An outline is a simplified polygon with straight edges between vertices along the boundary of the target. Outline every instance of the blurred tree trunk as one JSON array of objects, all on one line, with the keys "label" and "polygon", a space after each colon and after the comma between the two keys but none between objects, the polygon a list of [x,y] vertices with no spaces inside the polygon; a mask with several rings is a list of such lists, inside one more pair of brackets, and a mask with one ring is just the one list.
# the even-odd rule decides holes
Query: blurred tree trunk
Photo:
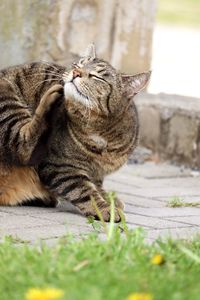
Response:
[{"label": "blurred tree trunk", "polygon": [[114,66],[123,71],[132,73],[150,69],[152,38],[152,34],[154,25],[156,6],[156,0],[100,0],[28,0],[2,0],[0,3],[0,68],[10,65],[35,60],[52,60],[62,63],[67,64],[71,61],[73,57],[82,53],[89,43],[94,42],[97,47],[97,53],[102,57],[110,61]]}]

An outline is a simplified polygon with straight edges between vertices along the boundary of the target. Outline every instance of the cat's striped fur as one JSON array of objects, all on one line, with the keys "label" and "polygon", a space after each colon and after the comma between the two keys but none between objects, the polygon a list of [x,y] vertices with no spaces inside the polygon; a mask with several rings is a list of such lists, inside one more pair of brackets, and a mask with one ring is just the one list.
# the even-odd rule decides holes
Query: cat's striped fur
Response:
[{"label": "cat's striped fur", "polygon": [[[97,218],[97,213],[91,198],[95,199],[97,205],[102,214],[105,221],[110,219],[110,207],[102,187],[103,180],[106,175],[116,170],[126,162],[129,155],[137,145],[138,135],[138,120],[136,108],[132,100],[133,96],[146,85],[150,74],[144,73],[133,76],[122,75],[106,62],[97,58],[93,46],[91,46],[88,53],[70,70],[52,63],[32,63],[6,69],[0,72],[0,205],[15,205],[38,198],[42,199],[46,205],[56,205],[58,197],[68,201],[78,207],[84,215],[91,215]],[[115,221],[119,221],[120,217],[116,208]],[[122,207],[121,201],[117,200],[117,206]]]}]

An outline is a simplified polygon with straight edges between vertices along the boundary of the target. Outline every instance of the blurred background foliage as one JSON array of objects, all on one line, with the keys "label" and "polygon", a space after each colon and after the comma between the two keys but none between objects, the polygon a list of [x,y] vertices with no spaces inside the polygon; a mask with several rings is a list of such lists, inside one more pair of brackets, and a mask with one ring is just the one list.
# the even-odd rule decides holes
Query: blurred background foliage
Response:
[{"label": "blurred background foliage", "polygon": [[159,0],[158,3],[158,10],[157,19],[159,23],[162,23],[172,25],[179,25],[188,26],[199,27],[200,29],[200,0]]}]

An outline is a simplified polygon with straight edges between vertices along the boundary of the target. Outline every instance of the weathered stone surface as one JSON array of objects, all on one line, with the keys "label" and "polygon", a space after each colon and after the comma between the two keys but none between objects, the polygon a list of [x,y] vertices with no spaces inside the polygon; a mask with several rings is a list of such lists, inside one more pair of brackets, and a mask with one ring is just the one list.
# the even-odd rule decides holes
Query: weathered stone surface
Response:
[{"label": "weathered stone surface", "polygon": [[94,42],[96,45],[98,54],[112,63],[116,67],[123,71],[132,73],[150,69],[152,32],[153,31],[156,7],[155,6],[156,0],[123,0],[125,1],[112,0],[108,1],[104,0],[60,0],[56,1],[52,0],[41,1],[37,0],[24,1],[20,0],[4,0],[0,2],[0,48],[1,52],[0,63],[1,68],[6,66],[33,60],[53,60],[68,65],[78,54],[80,56],[89,43]]},{"label": "weathered stone surface", "polygon": [[176,219],[179,221],[177,222],[173,220],[169,220],[164,218],[154,217],[148,216],[148,219],[146,216],[134,214],[135,213],[128,213],[126,218],[128,225],[134,224],[139,226],[144,227],[158,229],[179,228],[178,227],[189,227],[193,226],[189,223],[181,223],[182,218]]},{"label": "weathered stone surface", "polygon": [[124,71],[129,73],[142,71],[150,69],[151,55],[152,30],[154,26],[154,20],[156,8],[156,2],[147,0],[127,0],[123,1],[115,1],[115,8],[116,10],[113,31],[113,35],[112,56],[111,61],[113,65]]},{"label": "weathered stone surface", "polygon": [[167,95],[161,94],[157,95],[143,94],[136,97],[136,103],[138,108],[141,126],[141,136],[140,140],[142,146],[148,147],[155,152],[159,154],[161,158],[168,159],[194,167],[200,167],[200,99],[194,98],[184,97],[173,95]]},{"label": "weathered stone surface", "polygon": [[181,158],[182,157],[186,160],[190,160],[190,158],[193,158],[197,149],[197,145],[196,143],[198,135],[198,131],[199,119],[192,118],[190,117],[186,117],[183,113],[183,115],[176,113],[171,119],[169,123],[169,132],[167,150],[166,148],[167,153],[171,156],[176,155]]},{"label": "weathered stone surface", "polygon": [[140,129],[142,133],[140,141],[142,145],[143,143],[146,147],[157,150],[159,148],[160,136],[160,112],[154,108],[152,107],[148,107],[140,108],[139,106],[140,125]]}]

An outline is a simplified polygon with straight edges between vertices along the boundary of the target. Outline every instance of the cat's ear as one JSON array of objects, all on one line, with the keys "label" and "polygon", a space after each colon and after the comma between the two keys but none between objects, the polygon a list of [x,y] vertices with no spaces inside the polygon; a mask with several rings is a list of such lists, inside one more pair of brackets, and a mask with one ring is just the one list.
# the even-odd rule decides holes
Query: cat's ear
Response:
[{"label": "cat's ear", "polygon": [[132,97],[143,89],[144,89],[147,84],[149,80],[151,75],[151,71],[147,72],[141,73],[134,75],[122,75],[122,80],[126,96],[131,98]]},{"label": "cat's ear", "polygon": [[93,60],[96,58],[96,52],[95,45],[94,44],[90,44],[87,48],[84,54],[84,57],[89,58]]}]

